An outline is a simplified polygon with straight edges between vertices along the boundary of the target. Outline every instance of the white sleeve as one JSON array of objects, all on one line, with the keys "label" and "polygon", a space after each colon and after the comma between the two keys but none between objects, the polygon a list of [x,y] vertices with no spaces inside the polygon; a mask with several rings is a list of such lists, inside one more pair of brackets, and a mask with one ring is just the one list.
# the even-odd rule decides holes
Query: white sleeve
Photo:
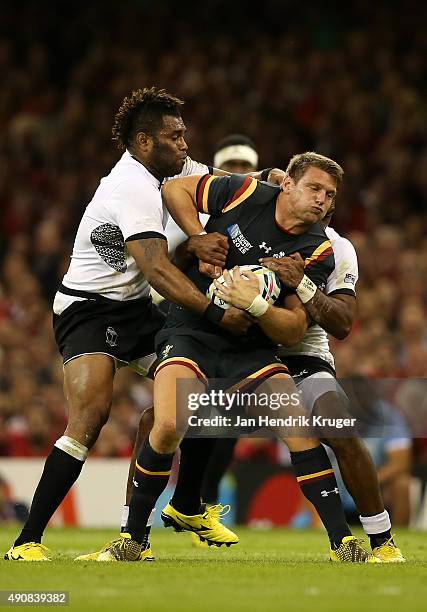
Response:
[{"label": "white sleeve", "polygon": [[328,277],[325,290],[326,295],[339,290],[349,290],[355,294],[355,288],[358,278],[358,264],[356,252],[351,242],[347,238],[340,237],[332,241],[332,245],[335,261],[335,267],[333,271]]},{"label": "white sleeve", "polygon": [[194,175],[204,175],[209,173],[209,168],[207,165],[197,162],[193,160],[187,155],[183,169],[180,174],[175,176],[166,178],[165,181],[166,182],[171,179]]},{"label": "white sleeve", "polygon": [[[187,239],[186,235],[175,222],[172,217],[170,217],[167,224],[165,233],[167,237],[169,248],[169,253],[173,252],[178,245]],[[182,171],[179,175],[165,179],[165,182],[174,178],[178,178],[193,175],[204,175],[210,172],[207,165],[194,161],[188,155],[187,157]],[[199,217],[201,223],[204,227],[211,216],[201,213]]]},{"label": "white sleeve", "polygon": [[139,180],[131,180],[127,179],[115,188],[109,200],[108,206],[113,217],[120,228],[125,240],[132,236],[143,234],[149,232],[154,232],[158,234],[165,235],[163,223],[164,218],[162,201],[160,191],[153,185],[143,183]]}]

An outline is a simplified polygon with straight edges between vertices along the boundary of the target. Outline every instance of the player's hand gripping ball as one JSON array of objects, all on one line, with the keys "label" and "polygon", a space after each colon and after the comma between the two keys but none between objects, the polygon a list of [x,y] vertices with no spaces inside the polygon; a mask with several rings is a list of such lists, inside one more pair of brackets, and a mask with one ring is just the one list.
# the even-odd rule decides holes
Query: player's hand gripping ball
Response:
[{"label": "player's hand gripping ball", "polygon": [[[274,304],[280,296],[282,289],[281,283],[275,272],[265,267],[258,265],[244,265],[239,267],[241,274],[244,275],[245,270],[249,270],[257,276],[259,284],[260,294],[267,302]],[[229,304],[214,294],[215,287],[213,282],[209,287],[206,293],[207,297],[215,304],[225,309],[229,309]],[[223,274],[217,280],[217,282],[226,286],[226,284]],[[230,270],[229,272],[231,276],[234,272]]]}]

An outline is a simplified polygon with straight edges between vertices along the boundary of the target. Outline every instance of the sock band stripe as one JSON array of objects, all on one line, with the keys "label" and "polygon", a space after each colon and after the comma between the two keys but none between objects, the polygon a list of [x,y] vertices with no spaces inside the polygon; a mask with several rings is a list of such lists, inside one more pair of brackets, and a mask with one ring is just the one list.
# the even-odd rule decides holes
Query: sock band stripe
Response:
[{"label": "sock band stripe", "polygon": [[83,462],[86,460],[88,453],[88,448],[72,438],[68,436],[63,436],[55,442],[54,446],[71,456]]},{"label": "sock band stripe", "polygon": [[168,476],[171,474],[171,470],[165,471],[153,471],[147,470],[142,467],[136,461],[135,467],[144,474],[151,476]]},{"label": "sock band stripe", "polygon": [[302,482],[306,484],[313,481],[323,479],[335,474],[334,473],[333,469],[328,469],[326,470],[325,470],[297,477],[297,482]]}]

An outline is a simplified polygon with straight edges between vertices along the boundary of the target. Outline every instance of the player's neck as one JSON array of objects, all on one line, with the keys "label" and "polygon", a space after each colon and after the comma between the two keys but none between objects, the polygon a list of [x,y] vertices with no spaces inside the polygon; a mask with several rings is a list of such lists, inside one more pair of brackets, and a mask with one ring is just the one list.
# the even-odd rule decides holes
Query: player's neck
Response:
[{"label": "player's neck", "polygon": [[156,167],[151,164],[147,160],[143,158],[139,155],[134,152],[129,151],[131,152],[130,153],[134,159],[143,165],[161,184],[165,177],[166,176],[163,176],[162,172],[157,169]]},{"label": "player's neck", "polygon": [[275,219],[277,225],[280,229],[286,233],[294,235],[299,235],[305,233],[311,225],[294,216],[291,211],[276,206],[276,210]]}]

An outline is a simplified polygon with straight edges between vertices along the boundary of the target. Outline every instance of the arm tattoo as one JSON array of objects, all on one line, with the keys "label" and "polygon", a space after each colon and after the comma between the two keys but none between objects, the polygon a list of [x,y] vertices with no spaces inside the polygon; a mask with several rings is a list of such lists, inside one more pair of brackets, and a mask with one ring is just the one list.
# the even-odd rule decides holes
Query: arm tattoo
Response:
[{"label": "arm tattoo", "polygon": [[318,289],[312,299],[304,305],[313,321],[321,325],[329,316],[334,309],[334,303]]},{"label": "arm tattoo", "polygon": [[143,252],[145,261],[148,263],[151,263],[160,257],[167,256],[167,243],[165,240],[158,238],[147,238],[139,240],[139,243]]}]

